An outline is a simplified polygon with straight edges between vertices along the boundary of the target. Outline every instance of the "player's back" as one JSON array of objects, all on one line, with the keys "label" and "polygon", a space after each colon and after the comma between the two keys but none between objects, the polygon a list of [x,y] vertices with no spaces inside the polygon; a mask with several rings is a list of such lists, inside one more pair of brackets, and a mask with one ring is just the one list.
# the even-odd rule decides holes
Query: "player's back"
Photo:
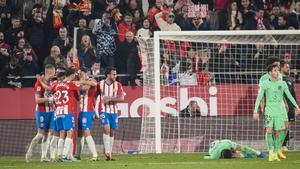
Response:
[{"label": "player's back", "polygon": [[75,84],[74,82],[68,81],[61,81],[63,82],[58,82],[53,86],[52,91],[54,93],[55,105],[56,106],[55,115],[60,115],[73,113],[74,111],[75,94],[79,91],[80,87],[80,86]]}]

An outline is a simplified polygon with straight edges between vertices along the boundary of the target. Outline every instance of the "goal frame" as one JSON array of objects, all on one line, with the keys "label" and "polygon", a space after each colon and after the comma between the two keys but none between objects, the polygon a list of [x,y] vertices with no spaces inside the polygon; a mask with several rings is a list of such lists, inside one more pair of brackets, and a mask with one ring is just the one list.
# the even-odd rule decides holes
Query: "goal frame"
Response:
[{"label": "goal frame", "polygon": [[[154,105],[155,131],[155,153],[162,153],[161,136],[161,113],[160,104],[161,106],[160,97],[160,43],[160,39],[163,39],[164,36],[191,36],[195,35],[210,36],[224,36],[228,35],[228,36],[232,35],[237,36],[242,35],[240,36],[262,35],[292,35],[299,34],[300,36],[300,30],[240,30],[238,31],[158,31],[154,32],[154,80],[155,94]],[[190,42],[195,42],[195,40],[191,40]],[[198,39],[197,42],[199,42]]]}]

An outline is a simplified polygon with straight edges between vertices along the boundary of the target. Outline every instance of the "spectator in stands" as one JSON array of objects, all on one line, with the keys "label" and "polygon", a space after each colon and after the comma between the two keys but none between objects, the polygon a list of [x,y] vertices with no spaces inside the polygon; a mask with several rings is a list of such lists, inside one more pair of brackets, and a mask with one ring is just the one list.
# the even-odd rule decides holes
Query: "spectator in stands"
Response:
[{"label": "spectator in stands", "polygon": [[300,0],[297,0],[295,4],[295,10],[290,13],[287,17],[288,22],[289,24],[287,25],[292,26],[297,29],[300,29]]},{"label": "spectator in stands", "polygon": [[93,39],[93,36],[91,31],[87,29],[87,20],[84,18],[80,18],[78,22],[77,38],[77,46],[80,46],[81,41],[82,37],[82,36],[87,35],[89,35],[91,39],[91,40],[93,43],[95,39]]},{"label": "spectator in stands", "polygon": [[14,49],[12,55],[14,57],[18,59],[24,58],[23,57],[24,48],[26,43],[26,42],[25,38],[20,38],[17,43],[17,44]]},{"label": "spectator in stands", "polygon": [[214,28],[212,29],[215,30],[226,30],[228,29],[227,20],[228,19],[227,17],[228,15],[226,10],[229,3],[229,0],[214,0],[213,3],[214,8],[214,12],[216,16],[216,23]]},{"label": "spectator in stands", "polygon": [[[134,49],[137,48],[137,44],[134,40],[134,34],[131,32],[127,32],[126,35],[126,40],[123,42],[119,44],[118,49],[116,56],[116,60],[118,61],[116,64],[117,72],[121,74],[127,74],[127,68],[128,68],[127,64],[133,65],[131,64],[133,63],[128,63],[128,60],[129,56],[133,54],[132,52],[136,50]],[[120,77],[122,82],[126,84],[127,84],[128,80],[128,78]]]},{"label": "spectator in stands", "polygon": [[250,0],[241,0],[242,9],[243,23],[242,29],[247,30],[255,30],[257,29],[256,25],[255,14],[255,7],[250,4]]},{"label": "spectator in stands", "polygon": [[32,13],[33,18],[28,19],[28,20],[25,25],[24,29],[25,33],[25,36],[28,41],[29,42],[36,53],[38,57],[38,62],[40,72],[42,69],[43,71],[43,61],[46,54],[45,45],[46,41],[47,41],[45,28],[45,24],[42,18],[42,13],[39,11],[33,11],[33,15]]},{"label": "spectator in stands", "polygon": [[[5,68],[1,70],[0,75],[0,83],[1,87],[14,87],[15,85],[14,81],[15,82],[19,82],[21,77],[23,76],[23,72],[21,67],[20,67],[18,59],[14,58],[12,58],[9,62],[9,64],[4,67]],[[8,78],[8,76],[13,76],[13,78],[11,79]]]},{"label": "spectator in stands", "polygon": [[6,0],[1,0],[0,3],[0,11],[1,23],[1,27],[0,25],[1,30],[0,31],[4,31],[8,29],[10,25],[11,14],[11,10],[9,6],[7,5]]},{"label": "spectator in stands", "polygon": [[36,57],[34,52],[29,44],[27,44],[24,46],[23,53],[23,58],[18,61],[20,61],[20,65],[24,71],[23,74],[24,75],[32,76],[36,74],[37,72]]},{"label": "spectator in stands", "polygon": [[[147,16],[152,24],[153,24],[153,29],[156,30],[158,29],[158,25],[155,19],[155,15],[159,13],[160,12],[165,11],[169,11],[168,7],[164,5],[164,0],[156,0],[155,3],[155,5],[151,8],[149,10],[147,14]],[[165,15],[164,18],[162,19],[165,19]]]},{"label": "spectator in stands", "polygon": [[136,34],[138,37],[149,38],[153,36],[152,28],[151,27],[150,20],[148,18],[144,18],[146,19],[143,19],[142,24],[142,28],[140,28],[137,32],[137,34]]},{"label": "spectator in stands", "polygon": [[126,13],[124,16],[124,18],[122,22],[118,25],[119,33],[118,37],[119,41],[120,42],[124,42],[125,40],[125,36],[127,32],[131,32],[135,34],[136,33],[135,24],[133,22],[133,18],[131,13]]},{"label": "spectator in stands", "polygon": [[143,15],[141,10],[139,9],[135,9],[133,12],[133,23],[135,26],[135,30],[137,30],[141,28],[143,20]]},{"label": "spectator in stands", "polygon": [[229,30],[240,30],[243,23],[242,13],[238,10],[237,3],[238,2],[234,1],[230,4],[232,5],[229,5],[228,10],[228,24]]},{"label": "spectator in stands", "polygon": [[98,81],[101,79],[97,77],[104,74],[105,71],[104,68],[102,68],[100,60],[97,59],[94,63],[90,70],[90,74],[93,76],[97,76],[96,79]]},{"label": "spectator in stands", "polygon": [[85,67],[89,69],[89,71],[96,60],[96,52],[94,46],[93,46],[89,35],[83,35],[81,41],[81,43],[78,50],[79,62],[81,67]]},{"label": "spectator in stands", "polygon": [[181,10],[176,11],[175,14],[175,22],[180,28],[184,29],[190,20],[188,17],[188,7],[187,5],[183,5],[181,8]]},{"label": "spectator in stands", "polygon": [[[155,19],[157,23],[160,30],[163,31],[181,31],[181,29],[175,22],[174,24],[175,17],[174,13],[170,12],[170,13],[166,11],[162,11],[164,12],[160,12],[155,15]],[[163,15],[167,15],[166,22],[163,18]]]},{"label": "spectator in stands", "polygon": [[56,38],[53,43],[53,46],[58,46],[60,48],[61,54],[61,55],[66,56],[67,52],[71,49],[73,44],[73,40],[72,38],[68,36],[68,32],[66,27],[61,27],[59,30],[59,37]]},{"label": "spectator in stands", "polygon": [[179,116],[182,117],[201,117],[201,112],[199,111],[199,107],[197,101],[193,100],[191,100],[188,105],[185,109],[181,110]]},{"label": "spectator in stands", "polygon": [[280,13],[280,8],[278,4],[276,4],[272,7],[272,11],[270,17],[270,21],[272,28],[273,29],[274,29],[279,27],[278,22],[278,17]]},{"label": "spectator in stands", "polygon": [[286,21],[286,16],[284,14],[280,14],[278,17],[278,27],[275,27],[276,30],[287,30],[288,28],[287,19]]},{"label": "spectator in stands", "polygon": [[56,66],[57,67],[59,65],[65,65],[63,66],[67,67],[66,58],[61,55],[60,48],[57,46],[52,46],[51,50],[50,51],[50,56],[46,57],[44,61],[44,65],[51,64]]},{"label": "spectator in stands", "polygon": [[116,38],[118,34],[118,30],[116,24],[111,19],[110,13],[104,12],[102,16],[102,19],[97,19],[95,22],[94,28],[93,29],[93,33],[96,34],[96,55],[97,59],[100,59],[101,63],[104,67],[110,66],[114,66],[115,65],[115,61],[116,43]]},{"label": "spectator in stands", "polygon": [[7,42],[10,46],[11,49],[13,49],[17,42],[18,38],[22,38],[24,36],[24,32],[21,22],[21,18],[18,16],[14,16],[13,18],[12,16],[11,24],[12,26],[7,30],[6,34],[6,38]]},{"label": "spectator in stands", "polygon": [[262,9],[258,9],[256,12],[256,26],[257,30],[270,30],[271,28],[268,18],[265,15],[265,11]]},{"label": "spectator in stands", "polygon": [[0,70],[4,68],[7,64],[8,65],[9,62],[11,58],[11,51],[9,46],[5,41],[5,37],[3,32],[0,32]]},{"label": "spectator in stands", "polygon": [[189,30],[193,31],[200,30],[211,30],[210,26],[210,22],[205,18],[197,17],[195,17],[193,18],[187,22],[187,24],[185,26],[184,30]]}]

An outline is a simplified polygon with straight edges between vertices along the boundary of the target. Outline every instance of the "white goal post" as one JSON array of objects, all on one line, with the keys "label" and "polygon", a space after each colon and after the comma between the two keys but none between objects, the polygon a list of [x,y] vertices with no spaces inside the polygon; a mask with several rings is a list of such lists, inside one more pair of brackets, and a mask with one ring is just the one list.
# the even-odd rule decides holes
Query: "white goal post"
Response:
[{"label": "white goal post", "polygon": [[[262,121],[254,122],[250,114],[253,104],[253,98],[256,98],[257,82],[260,76],[265,73],[264,64],[267,58],[275,56],[282,59],[286,59],[285,55],[291,54],[291,66],[294,70],[293,76],[295,77],[299,75],[297,68],[300,58],[300,30],[248,31],[245,31],[155,31],[153,39],[148,39],[138,38],[140,52],[145,66],[144,75],[144,97],[153,100],[152,107],[145,107],[143,115],[140,144],[140,151],[144,153],[183,152],[206,151],[211,141],[215,139],[222,139],[227,138],[253,146],[260,149],[265,149],[262,134],[263,126]],[[206,107],[200,105],[201,117],[182,117],[179,112],[184,107],[191,101],[191,97],[202,105],[201,100],[208,102],[219,101],[215,105],[207,103]],[[300,120],[296,120],[292,127],[294,137],[293,146],[291,142],[291,149],[300,149],[295,144],[300,142],[299,134],[299,130],[296,130]],[[184,66],[192,64],[198,58],[198,62],[205,60],[207,61],[199,64],[205,64],[201,70],[182,70]],[[192,50],[196,53],[191,62],[185,59],[187,50]],[[222,56],[223,48],[232,65],[227,66],[227,60],[218,60],[217,56]],[[166,99],[162,99],[162,97],[174,97],[174,102],[166,103]],[[216,114],[207,113],[207,109],[215,109]],[[208,82],[199,83],[199,71],[203,80]],[[167,72],[165,82],[162,76],[162,72]],[[241,100],[240,97],[251,96],[250,100],[245,99]],[[171,64],[166,66],[167,71],[162,70],[165,63]],[[161,57],[166,53],[169,55],[166,59]],[[236,139],[241,131],[241,139]],[[296,91],[299,92],[300,86],[296,86]],[[236,114],[231,113],[235,106]],[[207,57],[202,59],[204,51]],[[249,92],[241,93],[247,88]],[[186,71],[190,71],[186,78]],[[176,110],[177,113],[169,113]],[[188,92],[187,96],[182,95]],[[170,78],[174,78],[172,83]],[[191,80],[188,78],[194,78],[195,80]],[[197,96],[201,97],[197,101]]]}]

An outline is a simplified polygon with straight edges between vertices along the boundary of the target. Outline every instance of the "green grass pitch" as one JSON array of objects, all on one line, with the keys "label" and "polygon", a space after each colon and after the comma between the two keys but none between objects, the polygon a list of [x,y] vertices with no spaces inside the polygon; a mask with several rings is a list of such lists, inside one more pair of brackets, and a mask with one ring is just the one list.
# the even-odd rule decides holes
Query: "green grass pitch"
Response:
[{"label": "green grass pitch", "polygon": [[300,152],[290,152],[286,154],[288,158],[279,162],[268,162],[267,159],[251,158],[253,159],[241,159],[219,160],[212,160],[208,161],[203,159],[204,153],[192,153],[170,154],[149,154],[127,155],[115,155],[116,161],[105,161],[103,155],[100,159],[102,160],[95,162],[90,162],[87,158],[82,160],[81,162],[63,163],[42,163],[38,161],[38,158],[34,158],[32,162],[28,163],[24,162],[24,157],[0,157],[0,168],[3,169],[52,169],[52,168],[59,169],[128,169],[199,169],[267,169],[300,169]]}]

